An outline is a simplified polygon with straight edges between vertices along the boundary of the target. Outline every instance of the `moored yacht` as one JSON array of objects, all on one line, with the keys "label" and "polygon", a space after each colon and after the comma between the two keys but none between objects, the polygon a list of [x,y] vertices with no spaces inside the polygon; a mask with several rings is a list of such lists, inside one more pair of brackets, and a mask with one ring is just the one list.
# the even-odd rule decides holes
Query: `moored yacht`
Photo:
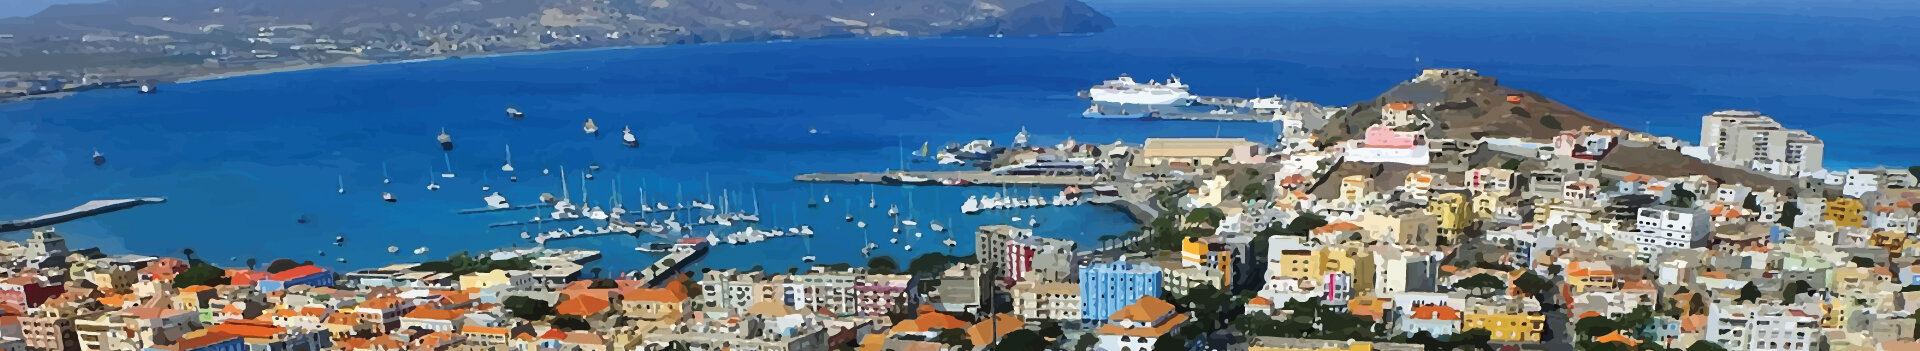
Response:
[{"label": "moored yacht", "polygon": [[586,134],[593,135],[597,135],[598,131],[598,127],[593,120],[589,118],[585,122],[583,126],[583,130]]},{"label": "moored yacht", "polygon": [[516,119],[521,118],[525,116],[525,114],[516,108],[512,107],[509,107],[505,109],[506,114],[511,118],[515,118]]},{"label": "moored yacht", "polygon": [[95,166],[100,166],[102,165],[107,161],[103,154],[96,149],[92,154],[92,161]]},{"label": "moored yacht", "polygon": [[634,148],[638,147],[637,138],[631,131],[630,127],[623,127],[622,136],[622,141],[627,147]]},{"label": "moored yacht", "polygon": [[452,137],[446,131],[444,127],[437,136],[437,140],[443,151],[449,151],[453,149]]}]

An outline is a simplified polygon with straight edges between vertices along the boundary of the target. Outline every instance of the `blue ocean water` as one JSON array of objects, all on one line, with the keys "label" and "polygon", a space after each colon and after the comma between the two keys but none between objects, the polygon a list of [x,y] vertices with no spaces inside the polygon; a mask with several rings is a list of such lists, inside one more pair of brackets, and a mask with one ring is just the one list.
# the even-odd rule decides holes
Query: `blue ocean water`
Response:
[{"label": "blue ocean water", "polygon": [[[1011,213],[967,217],[956,210],[963,197],[998,189],[921,187],[910,190],[878,187],[880,209],[864,209],[867,186],[792,184],[794,174],[818,171],[866,171],[900,167],[901,146],[989,138],[1004,143],[1024,125],[1037,143],[1137,141],[1149,136],[1236,136],[1269,140],[1276,132],[1264,124],[1083,120],[1074,91],[1122,72],[1149,79],[1178,73],[1202,95],[1282,95],[1338,105],[1369,98],[1427,66],[1469,67],[1621,124],[1693,139],[1702,113],[1725,108],[1761,109],[1827,140],[1829,167],[1920,164],[1920,148],[1895,131],[1920,126],[1911,116],[1920,103],[1914,20],[1843,14],[1592,11],[1533,6],[1505,10],[1194,2],[1179,6],[1133,1],[1094,2],[1122,27],[1090,36],[815,41],[604,50],[313,70],[166,86],[158,96],[122,91],[93,92],[56,100],[0,105],[0,218],[26,217],[102,197],[163,195],[171,201],[62,225],[74,245],[148,254],[175,254],[186,247],[213,261],[290,257],[354,269],[524,243],[517,228],[488,229],[485,224],[533,217],[531,211],[459,216],[454,210],[482,207],[481,176],[515,203],[527,203],[543,192],[559,193],[559,179],[538,169],[606,167],[585,189],[592,203],[605,204],[616,191],[633,208],[643,184],[651,201],[704,198],[708,192],[757,193],[763,218],[785,225],[809,223],[821,234],[810,243],[792,240],[721,248],[705,260],[710,267],[790,266],[811,250],[823,262],[857,262],[863,235],[883,244],[881,253],[905,260],[930,250],[969,254],[973,226],[1006,222]],[[1040,234],[1088,241],[1132,229],[1124,214],[1103,207],[1039,209]],[[958,230],[959,248],[948,251],[923,227],[911,253],[885,243],[884,210],[891,203]],[[632,251],[636,239],[616,236],[555,242],[551,246],[602,249],[608,269],[631,268],[653,259]],[[445,188],[429,193],[426,180],[447,166],[433,138],[444,127],[458,146],[447,155],[459,177],[436,180]],[[507,183],[497,169],[510,143],[520,182]],[[619,145],[617,130],[633,126],[643,145],[633,150]],[[388,254],[386,246],[431,248],[429,255]],[[599,123],[603,137],[587,137],[579,130],[586,117]],[[868,234],[841,220],[850,211],[873,226]],[[510,104],[530,113],[524,121],[508,120],[501,111]],[[109,156],[109,164],[95,168],[87,158],[95,148]],[[805,202],[826,193],[836,201],[810,210]],[[393,191],[401,202],[379,202],[380,191]],[[348,194],[334,194],[338,178],[344,178]],[[383,162],[394,183],[381,185]],[[336,234],[349,238],[345,246],[330,245]],[[581,198],[582,185],[574,177],[571,192]]]}]

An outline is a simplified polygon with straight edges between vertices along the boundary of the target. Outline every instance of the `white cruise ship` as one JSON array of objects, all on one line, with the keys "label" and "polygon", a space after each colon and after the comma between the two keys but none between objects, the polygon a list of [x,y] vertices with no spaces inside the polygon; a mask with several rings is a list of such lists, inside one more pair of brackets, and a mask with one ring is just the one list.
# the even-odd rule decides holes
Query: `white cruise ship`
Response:
[{"label": "white cruise ship", "polygon": [[1169,77],[1167,83],[1151,82],[1143,84],[1134,81],[1130,76],[1123,74],[1116,79],[1104,81],[1099,85],[1089,88],[1088,97],[1097,102],[1140,105],[1183,105],[1190,104],[1194,96],[1188,92],[1188,86],[1182,83],[1178,77]]}]

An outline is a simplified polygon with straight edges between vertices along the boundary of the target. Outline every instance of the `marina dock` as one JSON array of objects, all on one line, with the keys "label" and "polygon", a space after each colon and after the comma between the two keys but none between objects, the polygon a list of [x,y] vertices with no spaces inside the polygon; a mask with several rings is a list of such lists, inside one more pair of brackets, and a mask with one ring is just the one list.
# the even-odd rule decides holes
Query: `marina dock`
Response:
[{"label": "marina dock", "polygon": [[142,197],[143,198],[108,199],[92,200],[70,209],[62,211],[29,218],[4,222],[0,222],[0,232],[7,232],[49,226],[96,215],[108,213],[148,204],[164,203],[167,199],[160,197]]},{"label": "marina dock", "polygon": [[[1098,182],[1098,178],[1089,176],[999,175],[987,171],[942,171],[938,172],[905,172],[906,175],[931,179],[934,183],[924,185],[970,186],[1032,185],[1037,186],[1065,186],[1069,185],[1090,186]],[[795,176],[794,180],[798,182],[827,183],[875,184],[891,184],[885,179],[889,173],[863,172],[853,173],[812,173]],[[941,184],[951,180],[964,181],[968,184]]]}]

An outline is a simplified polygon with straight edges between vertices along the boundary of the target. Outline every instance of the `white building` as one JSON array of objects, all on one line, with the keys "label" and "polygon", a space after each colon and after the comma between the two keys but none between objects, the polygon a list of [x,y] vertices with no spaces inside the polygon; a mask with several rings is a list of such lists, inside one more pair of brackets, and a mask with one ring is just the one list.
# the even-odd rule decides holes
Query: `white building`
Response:
[{"label": "white building", "polygon": [[1855,169],[1846,172],[1842,188],[1842,193],[1849,197],[1859,198],[1866,193],[1878,190],[1880,185],[1879,175],[1875,173],[1865,172]]},{"label": "white building", "polygon": [[1680,249],[1704,247],[1710,237],[1710,217],[1704,210],[1697,208],[1678,208],[1666,206],[1651,206],[1640,210],[1637,217],[1634,239],[1639,246],[1642,254],[1646,256],[1665,249]]},{"label": "white building", "polygon": [[1701,133],[1701,145],[1713,149],[1711,161],[1725,166],[1764,170],[1776,174],[1789,176],[1821,169],[1825,143],[1803,130],[1787,129],[1770,117],[1755,111],[1723,110],[1704,116]]},{"label": "white building", "polygon": [[[1711,307],[1708,322],[1707,339],[1717,343],[1729,351],[1813,351],[1822,341],[1819,315],[1809,313],[1803,310],[1779,305],[1717,305]],[[1820,313],[1816,309],[1811,313]]]}]

